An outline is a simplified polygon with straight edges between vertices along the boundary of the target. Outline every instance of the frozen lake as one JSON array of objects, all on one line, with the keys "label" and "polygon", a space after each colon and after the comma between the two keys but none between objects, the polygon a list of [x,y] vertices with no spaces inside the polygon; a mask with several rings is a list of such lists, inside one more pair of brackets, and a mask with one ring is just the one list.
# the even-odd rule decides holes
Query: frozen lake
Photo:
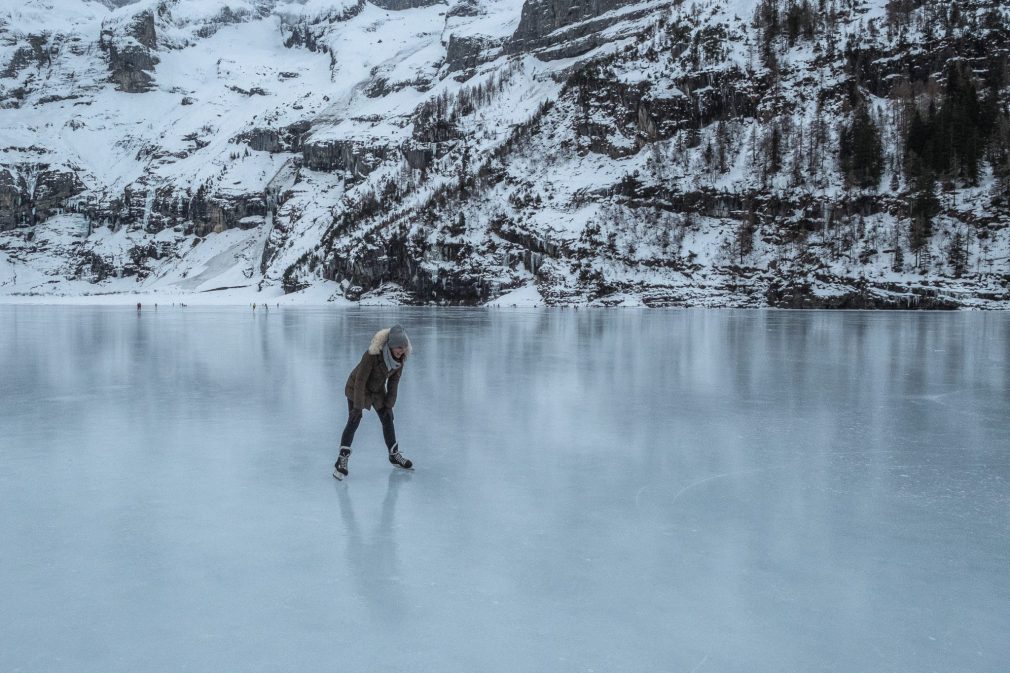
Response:
[{"label": "frozen lake", "polygon": [[[0,672],[88,673],[208,671],[766,673],[853,672],[1005,673],[1010,654],[1010,314],[737,311],[332,309],[144,308],[0,306]],[[418,469],[395,474],[386,462],[378,419],[366,412],[344,484],[330,476],[346,414],[343,383],[377,328],[403,323],[416,347],[403,376],[395,415],[401,447]]]}]

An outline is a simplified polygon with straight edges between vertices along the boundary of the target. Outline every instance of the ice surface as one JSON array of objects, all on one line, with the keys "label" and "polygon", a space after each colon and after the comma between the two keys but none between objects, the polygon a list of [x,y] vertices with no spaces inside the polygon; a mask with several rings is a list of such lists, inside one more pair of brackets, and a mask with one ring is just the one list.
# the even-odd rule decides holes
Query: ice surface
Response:
[{"label": "ice surface", "polygon": [[[601,310],[462,310],[173,307],[152,308],[0,306],[0,590],[0,671],[88,672],[227,671],[569,671],[624,672],[1005,671],[1010,657],[1010,432],[1010,315],[986,314]],[[396,321],[405,325],[416,346],[402,381],[395,419],[403,450],[419,467],[398,474],[386,463],[378,421],[367,413],[356,440],[347,483],[329,476],[345,414],[343,382],[375,330]]]}]

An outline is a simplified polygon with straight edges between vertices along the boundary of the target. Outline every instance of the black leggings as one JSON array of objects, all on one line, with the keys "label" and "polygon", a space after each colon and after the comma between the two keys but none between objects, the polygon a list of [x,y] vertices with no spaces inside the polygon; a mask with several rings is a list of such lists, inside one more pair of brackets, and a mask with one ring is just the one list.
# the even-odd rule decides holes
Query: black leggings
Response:
[{"label": "black leggings", "polygon": [[[397,444],[393,422],[393,412],[391,408],[376,409],[376,410],[382,425],[384,439],[388,449],[392,449]],[[348,399],[348,409],[349,417],[341,437],[341,446],[350,447],[363,414],[362,412],[355,414],[354,409],[353,402]]]}]

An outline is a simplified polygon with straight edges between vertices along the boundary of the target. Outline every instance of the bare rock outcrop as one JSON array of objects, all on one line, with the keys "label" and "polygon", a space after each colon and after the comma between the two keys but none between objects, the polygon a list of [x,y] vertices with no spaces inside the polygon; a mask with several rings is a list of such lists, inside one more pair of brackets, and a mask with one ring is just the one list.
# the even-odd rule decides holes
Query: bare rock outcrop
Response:
[{"label": "bare rock outcrop", "polygon": [[459,36],[452,34],[449,39],[446,50],[446,57],[443,67],[446,74],[461,72],[468,75],[480,65],[496,58],[503,43],[501,40],[479,35],[469,36]]},{"label": "bare rock outcrop", "polygon": [[386,146],[369,144],[354,140],[314,140],[310,139],[303,144],[304,165],[309,169],[322,171],[344,171],[356,176],[366,176],[388,157],[390,149]]},{"label": "bare rock outcrop", "polygon": [[49,37],[45,35],[28,34],[24,38],[25,43],[18,47],[0,72],[0,78],[16,78],[21,70],[30,66],[40,67],[50,61],[50,55],[46,47]]},{"label": "bare rock outcrop", "polygon": [[0,230],[9,230],[21,226],[29,226],[46,219],[60,210],[68,207],[68,200],[84,191],[85,187],[74,171],[57,168],[53,168],[46,164],[31,164],[0,168]]},{"label": "bare rock outcrop", "polygon": [[[508,50],[513,53],[528,51],[545,46],[552,42],[544,38],[561,28],[589,20],[613,10],[627,5],[636,4],[637,0],[526,0],[523,6],[518,27],[509,42]],[[605,26],[601,25],[589,32],[600,30]]]},{"label": "bare rock outcrop", "polygon": [[426,7],[438,4],[444,4],[444,0],[374,0],[373,4],[383,9],[394,11],[398,11],[422,7]]},{"label": "bare rock outcrop", "polygon": [[111,79],[119,90],[130,93],[142,93],[150,90],[153,85],[153,73],[159,60],[155,53],[157,41],[154,16],[150,11],[143,11],[124,24],[111,25],[103,27],[99,45],[108,55]]},{"label": "bare rock outcrop", "polygon": [[250,149],[272,153],[285,152],[300,152],[302,148],[302,140],[311,127],[311,123],[307,121],[301,121],[281,128],[256,128],[241,134],[235,138],[236,142],[247,144]]}]

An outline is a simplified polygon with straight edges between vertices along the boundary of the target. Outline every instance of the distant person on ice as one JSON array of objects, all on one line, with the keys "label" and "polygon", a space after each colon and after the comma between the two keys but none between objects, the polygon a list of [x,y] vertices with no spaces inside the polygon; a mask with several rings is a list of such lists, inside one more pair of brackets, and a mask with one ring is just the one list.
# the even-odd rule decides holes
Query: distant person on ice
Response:
[{"label": "distant person on ice", "polygon": [[333,474],[335,478],[342,479],[348,475],[348,464],[353,438],[365,410],[374,407],[381,422],[390,464],[401,468],[412,469],[412,462],[400,454],[393,423],[393,407],[396,401],[398,385],[405,361],[412,351],[411,344],[403,328],[399,324],[389,328],[383,329],[375,334],[368,349],[350,375],[345,386],[345,393],[348,403],[349,417],[342,434],[339,455]]}]

